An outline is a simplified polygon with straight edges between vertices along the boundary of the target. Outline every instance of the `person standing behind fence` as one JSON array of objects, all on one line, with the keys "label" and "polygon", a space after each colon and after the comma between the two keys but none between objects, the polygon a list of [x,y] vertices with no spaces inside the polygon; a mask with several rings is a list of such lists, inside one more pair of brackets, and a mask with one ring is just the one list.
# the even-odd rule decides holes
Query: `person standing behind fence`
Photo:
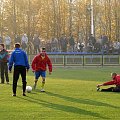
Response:
[{"label": "person standing behind fence", "polygon": [[23,96],[26,96],[25,92],[26,90],[26,70],[28,71],[30,67],[29,66],[28,60],[26,52],[21,49],[20,48],[20,44],[18,43],[15,44],[15,49],[12,53],[9,61],[9,71],[11,72],[13,64],[14,64],[14,68],[13,79],[13,96],[16,96],[16,92],[17,84],[19,78],[19,74],[21,74],[23,87]]},{"label": "person standing behind fence", "polygon": [[75,41],[74,40],[73,35],[70,35],[69,41],[70,49],[71,52],[74,52]]},{"label": "person standing behind fence", "polygon": [[58,50],[58,43],[57,38],[52,38],[51,43],[51,52],[57,52]]},{"label": "person standing behind fence", "polygon": [[23,50],[26,51],[27,49],[28,38],[26,34],[25,33],[22,37],[21,41],[21,45]]},{"label": "person standing behind fence", "polygon": [[9,50],[11,45],[11,39],[8,35],[5,37],[5,41],[6,49]]},{"label": "person standing behind fence", "polygon": [[21,41],[21,39],[19,35],[16,35],[14,41],[14,43],[20,43]]},{"label": "person standing behind fence", "polygon": [[[6,83],[9,84],[8,70],[8,64],[7,66],[8,58],[9,58],[8,51],[7,52],[4,48],[4,44],[1,43],[0,46],[0,68],[1,80],[1,84],[4,84],[4,79],[6,78]],[[4,77],[5,74],[5,78]]]},{"label": "person standing behind fence", "polygon": [[40,52],[40,42],[39,35],[35,35],[33,39],[34,51],[35,54],[37,54],[37,51]]},{"label": "person standing behind fence", "polygon": [[59,41],[60,42],[61,52],[67,52],[67,47],[68,41],[66,35],[64,37],[63,33]]}]

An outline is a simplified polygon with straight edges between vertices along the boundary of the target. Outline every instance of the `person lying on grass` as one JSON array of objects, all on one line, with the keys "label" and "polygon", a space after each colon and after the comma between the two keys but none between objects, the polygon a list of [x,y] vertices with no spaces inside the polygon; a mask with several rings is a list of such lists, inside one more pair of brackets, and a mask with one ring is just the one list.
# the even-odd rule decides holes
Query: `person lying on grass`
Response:
[{"label": "person lying on grass", "polygon": [[[110,92],[120,92],[120,75],[119,75],[116,73],[111,73],[112,80],[104,83],[102,84],[98,84],[97,87],[97,91],[106,91],[107,93],[107,91]],[[115,85],[115,87],[111,87],[106,89],[102,89],[100,90],[100,87],[103,86],[107,86],[108,85]]]}]

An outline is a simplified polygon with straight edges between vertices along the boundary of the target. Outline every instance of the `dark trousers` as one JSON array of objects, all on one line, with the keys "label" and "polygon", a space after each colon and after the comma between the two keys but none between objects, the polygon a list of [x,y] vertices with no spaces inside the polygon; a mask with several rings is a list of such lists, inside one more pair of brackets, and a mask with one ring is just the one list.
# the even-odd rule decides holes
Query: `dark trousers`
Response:
[{"label": "dark trousers", "polygon": [[22,79],[22,83],[23,87],[22,85],[23,89],[23,92],[27,91],[26,90],[26,68],[23,66],[16,66],[14,67],[13,80],[13,93],[16,94],[17,83],[19,78],[19,75],[21,75]]},{"label": "dark trousers", "polygon": [[117,87],[112,87],[105,89],[100,90],[103,92],[120,92],[120,86],[115,86]]},{"label": "dark trousers", "polygon": [[39,45],[35,45],[34,48],[34,53],[37,54],[37,50],[39,53],[40,51]]},{"label": "dark trousers", "polygon": [[4,83],[6,77],[6,82],[9,82],[8,71],[8,66],[6,62],[1,62],[0,65],[0,69],[1,79],[1,83]]}]

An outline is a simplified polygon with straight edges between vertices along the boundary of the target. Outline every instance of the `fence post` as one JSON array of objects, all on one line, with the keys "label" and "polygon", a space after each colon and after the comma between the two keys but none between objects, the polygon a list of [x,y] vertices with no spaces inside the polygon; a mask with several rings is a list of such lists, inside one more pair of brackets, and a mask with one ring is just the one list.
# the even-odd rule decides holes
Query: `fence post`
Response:
[{"label": "fence post", "polygon": [[104,62],[104,56],[103,58],[104,55],[102,53],[102,64],[101,64],[103,68]]},{"label": "fence post", "polygon": [[64,53],[63,57],[64,67],[66,66],[66,57]]},{"label": "fence post", "polygon": [[84,53],[83,56],[83,67],[85,65],[84,60]]}]

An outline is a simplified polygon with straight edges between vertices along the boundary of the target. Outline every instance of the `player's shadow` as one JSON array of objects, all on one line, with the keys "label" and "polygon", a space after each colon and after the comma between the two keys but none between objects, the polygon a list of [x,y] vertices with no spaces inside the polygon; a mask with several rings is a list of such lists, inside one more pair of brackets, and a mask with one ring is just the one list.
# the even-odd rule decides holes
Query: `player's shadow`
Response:
[{"label": "player's shadow", "polygon": [[90,105],[100,106],[103,106],[115,108],[119,108],[119,107],[111,105],[107,103],[99,102],[94,100],[86,99],[79,98],[81,99],[79,99],[66,96],[65,96],[58,94],[50,92],[46,92],[46,94],[52,96],[60,98],[68,101],[71,102],[76,103],[74,102],[78,103],[82,104],[80,103]]},{"label": "player's shadow", "polygon": [[12,84],[10,83],[6,84],[8,83],[0,83],[2,85],[8,85],[12,86]]},{"label": "player's shadow", "polygon": [[25,97],[17,97],[27,101],[32,102],[32,104],[36,104],[41,105],[45,107],[53,109],[62,111],[76,114],[86,115],[94,117],[101,119],[110,119],[108,117],[104,117],[101,115],[97,113],[90,111],[82,109],[77,107],[64,105],[50,102],[35,98],[29,96]]}]

